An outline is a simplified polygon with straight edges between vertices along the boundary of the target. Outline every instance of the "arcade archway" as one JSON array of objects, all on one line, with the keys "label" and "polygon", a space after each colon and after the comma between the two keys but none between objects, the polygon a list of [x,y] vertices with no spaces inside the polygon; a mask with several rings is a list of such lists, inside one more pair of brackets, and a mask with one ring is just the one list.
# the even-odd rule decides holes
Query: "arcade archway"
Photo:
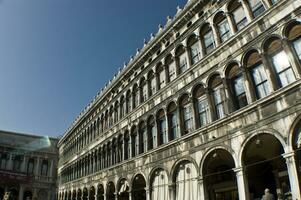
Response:
[{"label": "arcade archway", "polygon": [[154,200],[168,200],[168,191],[169,193],[168,186],[168,177],[167,172],[162,169],[157,169],[153,174],[151,178],[151,199]]},{"label": "arcade archway", "polygon": [[33,195],[31,191],[25,191],[23,195],[23,200],[32,200],[32,197]]},{"label": "arcade archway", "polygon": [[146,183],[145,178],[140,174],[139,174],[135,176],[133,180],[132,187],[132,200],[146,200],[146,189],[145,191]]},{"label": "arcade archway", "polygon": [[209,200],[233,200],[238,199],[238,191],[237,186],[236,175],[233,170],[235,167],[235,163],[233,158],[231,154],[227,151],[223,149],[217,149],[209,153],[206,158],[203,165],[203,174],[205,190],[205,194]]},{"label": "arcade archway", "polygon": [[285,160],[282,155],[284,151],[283,147],[278,139],[274,136],[270,134],[258,134],[249,141],[247,143],[244,149],[242,157],[242,162],[245,169],[249,189],[250,199],[254,199],[261,198],[263,194],[265,189],[268,188],[275,197],[275,199],[284,197],[286,193],[290,191],[290,186],[288,174]]},{"label": "arcade archway", "polygon": [[107,185],[106,194],[106,200],[115,200],[115,186],[113,182],[109,182]]},{"label": "arcade archway", "polygon": [[99,186],[98,184],[97,191],[98,189],[97,193],[98,195],[97,196],[97,200],[104,200],[104,189],[103,185],[100,184]]},{"label": "arcade archway", "polygon": [[295,127],[293,131],[293,149],[295,153],[295,160],[298,176],[300,190],[301,192],[301,120],[299,120],[299,121]]},{"label": "arcade archway", "polygon": [[121,179],[118,184],[118,188],[117,186],[118,190],[116,191],[118,191],[117,196],[118,194],[118,200],[129,200],[129,185],[127,181],[125,180],[127,179]]}]

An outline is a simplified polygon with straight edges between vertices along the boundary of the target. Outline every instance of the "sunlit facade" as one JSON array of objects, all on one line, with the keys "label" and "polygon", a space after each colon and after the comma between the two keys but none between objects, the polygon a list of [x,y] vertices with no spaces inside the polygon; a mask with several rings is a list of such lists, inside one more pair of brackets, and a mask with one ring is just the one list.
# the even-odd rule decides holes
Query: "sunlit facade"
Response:
[{"label": "sunlit facade", "polygon": [[28,135],[4,131],[0,131],[0,200],[6,199],[4,197],[10,197],[7,199],[18,200],[56,200],[57,180],[58,148],[57,150],[58,139],[38,136]]},{"label": "sunlit facade", "polygon": [[67,131],[59,143],[60,158],[58,171],[59,177],[58,200],[64,200],[203,200],[251,200],[260,199],[268,187],[276,199],[287,198],[300,199],[301,171],[301,7],[301,0],[226,0],[206,1],[189,0],[183,9],[178,8],[175,18],[169,18],[165,27],[159,26],[159,30],[130,61],[96,97],[86,108]]}]

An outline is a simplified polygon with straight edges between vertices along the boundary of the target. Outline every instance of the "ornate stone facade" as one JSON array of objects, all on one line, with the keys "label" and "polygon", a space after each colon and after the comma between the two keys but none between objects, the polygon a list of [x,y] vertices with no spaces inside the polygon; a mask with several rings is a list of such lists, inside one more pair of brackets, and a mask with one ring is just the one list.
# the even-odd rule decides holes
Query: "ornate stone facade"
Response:
[{"label": "ornate stone facade", "polygon": [[295,199],[300,199],[301,156],[299,143],[301,124],[301,0],[189,0],[183,9],[179,8],[176,15],[172,20],[169,16],[166,26],[159,26],[159,30],[130,61],[95,98],[67,131],[59,143],[59,184],[58,199],[63,200],[103,200],[123,199],[142,200],[208,200],[261,199],[265,188],[269,188],[275,197],[279,198],[291,196]]},{"label": "ornate stone facade", "polygon": [[4,198],[5,194],[9,194],[10,198],[8,199],[19,200],[29,200],[33,199],[42,200],[52,200],[56,199],[57,170],[58,158],[58,147],[57,149],[58,139],[38,136],[28,135],[4,131],[0,131],[0,200]]}]

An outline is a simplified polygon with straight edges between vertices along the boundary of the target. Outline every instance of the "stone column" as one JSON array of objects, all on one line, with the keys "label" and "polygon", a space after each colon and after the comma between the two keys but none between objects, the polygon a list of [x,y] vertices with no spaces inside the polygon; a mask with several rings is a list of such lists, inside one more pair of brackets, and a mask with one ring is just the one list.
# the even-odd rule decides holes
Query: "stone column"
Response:
[{"label": "stone column", "polygon": [[26,171],[27,164],[28,160],[28,157],[25,155],[24,154],[23,160],[21,166],[21,172],[25,173]]},{"label": "stone column", "polygon": [[246,96],[249,104],[250,104],[255,101],[256,101],[257,97],[256,99],[256,94],[255,89],[252,83],[251,82],[252,78],[251,78],[249,73],[248,73],[246,68],[244,67],[239,67],[242,69],[243,79],[244,77],[245,90]]},{"label": "stone column", "polygon": [[249,23],[251,22],[253,18],[253,14],[252,11],[249,6],[247,2],[245,1],[247,0],[239,0],[240,2],[241,3],[246,15],[246,17]]},{"label": "stone column", "polygon": [[210,119],[209,120],[210,122],[209,123],[214,121],[216,118],[216,113],[214,104],[211,94],[211,92],[212,94],[211,89],[207,88],[205,88],[206,98],[208,102]]},{"label": "stone column", "polygon": [[191,66],[191,62],[192,64],[191,60],[190,51],[188,47],[186,46],[184,46],[185,52],[184,52],[186,59],[187,68],[188,70]]},{"label": "stone column", "polygon": [[39,176],[40,162],[40,158],[38,157],[37,156],[35,168],[35,173],[34,174],[36,177]]},{"label": "stone column", "polygon": [[198,200],[205,200],[205,194],[204,181],[203,177],[199,177],[198,180],[198,195],[199,193],[198,197]]},{"label": "stone column", "polygon": [[266,9],[270,8],[272,6],[270,1],[268,0],[262,0],[263,3]]},{"label": "stone column", "polygon": [[214,24],[213,22],[211,23],[210,24],[210,25],[212,29],[213,34],[215,43],[215,47],[218,47],[221,43],[221,39],[219,35],[218,29],[217,28]]},{"label": "stone column", "polygon": [[168,85],[166,84],[170,82],[169,74],[169,70],[167,65],[163,65],[164,70],[165,74],[165,77],[166,85]]},{"label": "stone column", "polygon": [[294,152],[289,153],[283,155],[283,156],[286,160],[287,167],[289,178],[291,190],[292,195],[292,199],[297,200],[297,199],[301,199],[301,197],[299,189],[300,188],[299,184],[297,171],[295,158],[294,156]]},{"label": "stone column", "polygon": [[231,35],[234,35],[237,30],[235,23],[231,15],[233,15],[231,13],[227,12],[226,15],[227,20],[231,31]]},{"label": "stone column", "polygon": [[202,40],[202,37],[199,35],[197,36],[200,48],[201,59],[202,57],[203,59],[206,55],[204,44]]},{"label": "stone column", "polygon": [[146,194],[146,200],[150,200],[151,199],[150,195],[150,191],[148,187],[145,188]]},{"label": "stone column", "polygon": [[48,176],[52,178],[53,177],[54,165],[54,160],[50,160],[50,169],[48,174],[50,175]]},{"label": "stone column", "polygon": [[271,91],[270,92],[276,91],[278,89],[278,85],[276,79],[275,71],[271,68],[272,66],[272,62],[271,64],[267,57],[266,53],[261,53],[261,57],[264,68],[267,75],[267,79],[269,83],[270,89]]},{"label": "stone column", "polygon": [[132,192],[130,191],[128,192],[129,196],[129,200],[132,200]]},{"label": "stone column", "polygon": [[8,163],[6,169],[9,170],[13,170],[13,155],[12,154],[8,154]]},{"label": "stone column", "polygon": [[234,171],[236,174],[237,182],[239,197],[240,200],[249,200],[249,195],[247,179],[245,175],[242,167],[234,169]]},{"label": "stone column", "polygon": [[226,106],[226,114],[228,114],[236,110],[235,109],[235,108],[233,100],[233,94],[230,88],[229,87],[230,83],[229,85],[229,80],[225,78],[222,79],[225,94]]},{"label": "stone column", "polygon": [[169,193],[169,200],[175,200],[175,188],[174,190],[175,186],[174,184],[170,184],[168,185]]},{"label": "stone column", "polygon": [[22,184],[20,184],[19,195],[18,200],[23,200],[23,197],[24,193],[23,195],[24,191],[24,188]]}]

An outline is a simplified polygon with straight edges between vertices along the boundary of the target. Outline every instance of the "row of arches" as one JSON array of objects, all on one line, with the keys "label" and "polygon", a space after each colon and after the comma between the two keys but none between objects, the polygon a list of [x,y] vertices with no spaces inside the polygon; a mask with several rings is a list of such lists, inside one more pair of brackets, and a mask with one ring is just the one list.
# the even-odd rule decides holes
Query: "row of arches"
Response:
[{"label": "row of arches", "polygon": [[132,89],[128,90],[125,95],[121,95],[118,101],[114,103],[96,120],[77,137],[73,138],[71,142],[65,147],[64,154],[67,157],[84,146],[92,140],[96,135],[101,133],[116,123],[128,113],[140,104],[144,102],[178,76],[187,70],[191,66],[197,63],[202,58],[213,51],[219,45],[224,42],[247,25],[247,23],[261,14],[267,9],[278,2],[278,0],[258,0],[254,1],[246,0],[241,1],[233,0],[227,4],[225,11],[218,12],[212,19],[208,20],[213,22],[204,23],[199,29],[196,34],[192,34],[186,41],[185,46],[179,45],[175,50],[173,54],[170,54],[165,58],[163,63],[158,63],[155,70],[151,70],[137,83],[133,84]]},{"label": "row of arches", "polygon": [[[301,39],[301,27],[300,22],[294,21],[287,27],[287,32],[288,40],[286,44],[279,36],[274,35],[266,39],[263,47],[264,55],[255,49],[251,49],[243,55],[241,63],[235,60],[228,62],[224,70],[224,78],[216,72],[209,76],[207,84],[199,83],[191,88],[190,93],[183,93],[176,101],[172,101],[165,107],[158,110],[144,119],[139,119],[140,122],[128,129],[124,130],[122,134],[104,144],[89,155],[81,159],[62,172],[63,181],[70,181],[114,165],[128,159],[158,147],[196,130],[204,127],[210,123],[225,117],[226,115],[242,108],[266,96],[275,91],[292,83],[300,77],[301,71],[300,65]],[[76,171],[76,176],[72,175]]]},{"label": "row of arches", "polygon": [[257,131],[245,138],[241,145],[241,152],[234,151],[231,147],[217,144],[204,152],[199,166],[194,159],[190,157],[186,157],[175,162],[173,167],[169,168],[165,163],[154,168],[150,172],[148,178],[142,173],[135,174],[132,179],[118,177],[117,183],[110,181],[105,185],[100,184],[96,187],[99,192],[95,193],[95,186],[88,188],[60,192],[60,200],[69,200],[68,194],[77,193],[77,196],[72,196],[72,199],[80,199],[82,192],[91,200],[98,199],[103,199],[105,195],[107,200],[114,199],[129,199],[129,195],[134,200],[138,200],[149,199],[154,200],[158,199],[162,200],[173,199],[180,200],[185,199],[189,200],[204,199],[216,200],[223,199],[227,200],[238,199],[256,199],[261,198],[266,188],[269,188],[276,199],[287,198],[291,198],[295,199],[300,198],[301,156],[301,122],[300,117],[293,124],[290,135],[290,140],[287,144],[282,135],[270,130]]}]

